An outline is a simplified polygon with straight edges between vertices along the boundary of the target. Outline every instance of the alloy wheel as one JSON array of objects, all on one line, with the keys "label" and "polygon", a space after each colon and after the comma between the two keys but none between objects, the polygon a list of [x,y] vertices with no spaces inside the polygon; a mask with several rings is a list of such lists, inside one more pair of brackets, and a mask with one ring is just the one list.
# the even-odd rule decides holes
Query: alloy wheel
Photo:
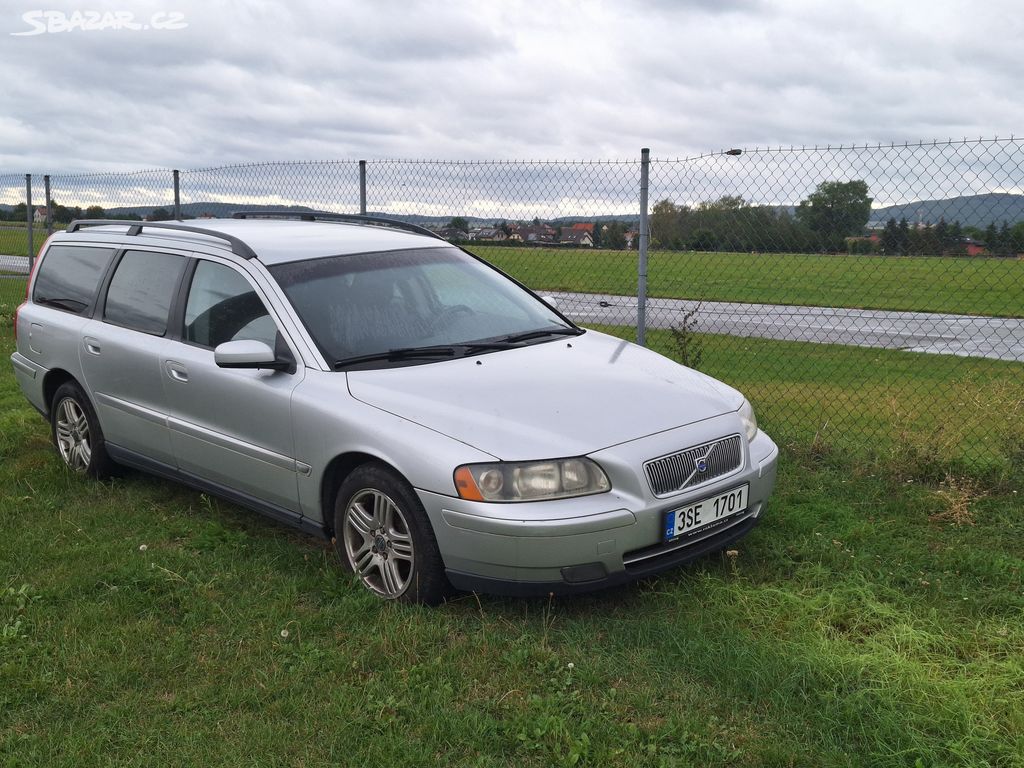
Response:
[{"label": "alloy wheel", "polygon": [[414,547],[409,525],[400,507],[387,495],[376,489],[362,489],[352,496],[345,511],[343,537],[345,552],[351,566],[370,590],[385,598],[398,598],[406,591],[413,577],[414,563]]},{"label": "alloy wheel", "polygon": [[65,398],[57,405],[56,435],[58,448],[61,456],[68,467],[77,472],[86,472],[92,459],[92,445],[88,420],[82,407],[73,398]]}]

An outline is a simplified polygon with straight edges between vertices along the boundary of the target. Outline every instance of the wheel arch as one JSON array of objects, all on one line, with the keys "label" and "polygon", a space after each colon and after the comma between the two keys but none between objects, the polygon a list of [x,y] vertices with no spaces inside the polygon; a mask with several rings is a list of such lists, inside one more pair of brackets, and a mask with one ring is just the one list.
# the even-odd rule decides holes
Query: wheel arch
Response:
[{"label": "wheel arch", "polygon": [[408,482],[404,475],[394,465],[378,456],[369,453],[353,451],[341,454],[333,458],[326,467],[321,480],[320,503],[325,532],[330,539],[334,536],[333,526],[335,497],[347,477],[357,468],[366,464],[379,464],[393,471]]},{"label": "wheel arch", "polygon": [[70,381],[76,383],[81,387],[81,385],[73,375],[65,369],[55,368],[47,372],[43,380],[43,395],[47,418],[51,415],[53,399],[58,389],[64,384]]}]

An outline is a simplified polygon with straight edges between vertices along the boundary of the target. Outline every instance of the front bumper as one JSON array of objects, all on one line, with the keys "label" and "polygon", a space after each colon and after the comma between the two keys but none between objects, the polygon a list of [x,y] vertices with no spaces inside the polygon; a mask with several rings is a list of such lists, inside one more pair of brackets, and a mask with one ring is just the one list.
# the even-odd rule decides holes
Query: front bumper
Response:
[{"label": "front bumper", "polygon": [[578,594],[600,590],[642,579],[681,565],[722,549],[745,536],[758,522],[759,514],[748,514],[735,524],[726,529],[646,561],[638,566],[631,566],[609,574],[599,562],[577,566],[568,566],[560,569],[560,579],[553,581],[517,581],[483,576],[447,569],[448,579],[455,588],[463,591],[523,597],[532,596]]},{"label": "front bumper", "polygon": [[[643,457],[665,454],[665,447],[700,443],[690,429],[685,438],[672,429],[664,434],[590,455],[612,474],[612,492],[574,499],[518,504],[486,504],[418,491],[433,526],[450,582],[458,589],[508,595],[561,594],[592,591],[649,576],[723,548],[745,536],[757,524],[774,486],[779,450],[767,435],[760,433],[744,449],[744,460],[738,471],[666,498],[655,498],[636,468],[641,466]],[[662,539],[664,513],[745,483],[750,483],[747,511],[666,544]],[[625,467],[631,467],[632,483],[623,477]],[[709,424],[704,427],[712,432],[722,426]]]}]

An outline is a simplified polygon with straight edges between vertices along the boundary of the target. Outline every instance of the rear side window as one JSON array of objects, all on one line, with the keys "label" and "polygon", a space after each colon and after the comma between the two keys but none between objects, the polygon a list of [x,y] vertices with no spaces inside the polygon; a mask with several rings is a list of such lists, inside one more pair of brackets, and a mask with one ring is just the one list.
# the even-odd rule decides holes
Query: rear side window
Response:
[{"label": "rear side window", "polygon": [[114,254],[115,249],[65,245],[54,245],[49,248],[41,261],[34,285],[33,298],[34,303],[47,305],[78,314],[86,313],[94,305],[99,284]]},{"label": "rear side window", "polygon": [[177,255],[142,251],[130,251],[125,253],[117,266],[109,286],[104,311],[104,319],[112,323],[150,334],[163,335],[166,331],[171,303],[185,265],[185,258]]}]

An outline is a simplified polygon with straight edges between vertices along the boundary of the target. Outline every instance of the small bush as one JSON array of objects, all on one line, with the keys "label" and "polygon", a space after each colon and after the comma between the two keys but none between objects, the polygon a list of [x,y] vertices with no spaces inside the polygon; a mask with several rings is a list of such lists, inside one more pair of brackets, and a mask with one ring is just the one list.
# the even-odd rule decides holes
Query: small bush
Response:
[{"label": "small bush", "polygon": [[680,325],[672,325],[670,329],[671,336],[676,348],[677,357],[682,364],[690,368],[698,370],[703,359],[704,347],[703,341],[697,334],[698,323],[696,317],[702,304],[698,302],[693,308],[684,314]]}]

